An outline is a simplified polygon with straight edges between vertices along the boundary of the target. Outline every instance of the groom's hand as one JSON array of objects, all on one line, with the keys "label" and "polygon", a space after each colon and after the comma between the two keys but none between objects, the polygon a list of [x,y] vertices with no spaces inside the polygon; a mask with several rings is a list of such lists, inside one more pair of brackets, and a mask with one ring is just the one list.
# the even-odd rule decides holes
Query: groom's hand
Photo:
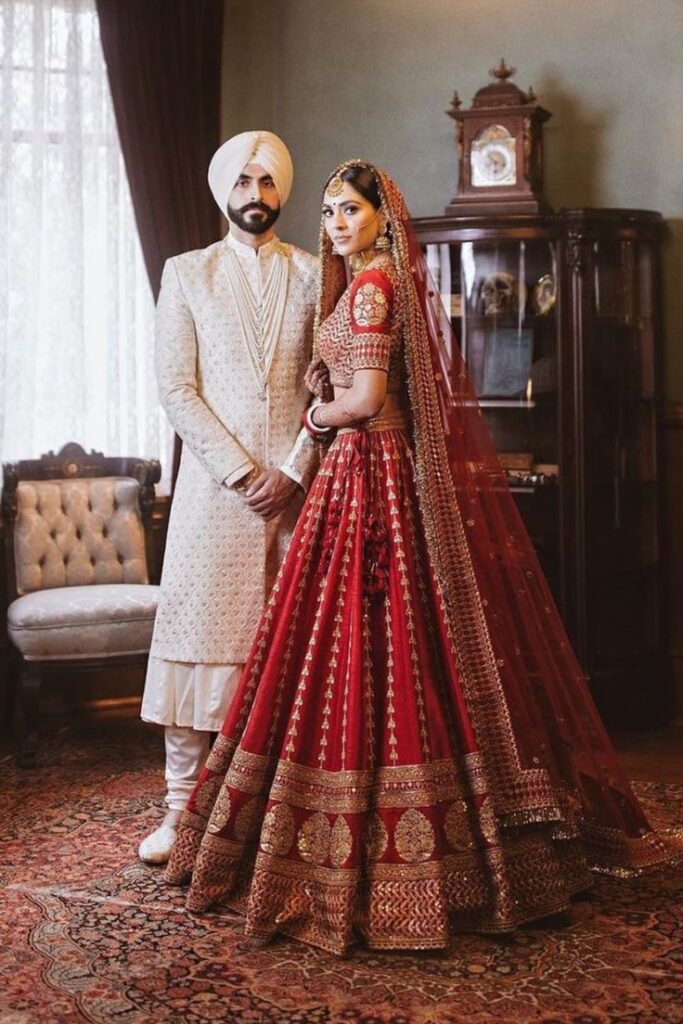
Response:
[{"label": "groom's hand", "polygon": [[254,511],[267,521],[280,514],[289,503],[297,487],[297,483],[279,469],[272,468],[263,471],[250,486],[245,493],[245,501]]}]

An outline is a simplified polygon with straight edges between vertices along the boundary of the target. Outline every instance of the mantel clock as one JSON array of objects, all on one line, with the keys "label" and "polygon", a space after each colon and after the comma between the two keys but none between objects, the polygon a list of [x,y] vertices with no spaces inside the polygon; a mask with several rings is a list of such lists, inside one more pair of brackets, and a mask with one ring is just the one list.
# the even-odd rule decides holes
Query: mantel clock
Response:
[{"label": "mantel clock", "polygon": [[543,197],[543,125],[552,114],[539,105],[531,87],[526,94],[510,80],[517,71],[501,61],[500,66],[489,72],[495,80],[477,91],[470,109],[463,110],[456,91],[448,114],[456,123],[456,136],[459,175],[457,191],[445,213],[463,216],[498,212],[539,214],[549,209]]}]

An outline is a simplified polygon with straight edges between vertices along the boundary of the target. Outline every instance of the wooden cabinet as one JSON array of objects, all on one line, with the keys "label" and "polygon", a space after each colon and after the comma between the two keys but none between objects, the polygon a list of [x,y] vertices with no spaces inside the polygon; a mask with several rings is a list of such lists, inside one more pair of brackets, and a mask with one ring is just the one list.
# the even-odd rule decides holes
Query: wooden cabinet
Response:
[{"label": "wooden cabinet", "polygon": [[579,209],[539,216],[434,217],[415,220],[415,226],[452,323],[514,493],[599,706],[608,721],[637,725],[662,719],[668,708],[670,693],[662,625],[660,519],[657,451],[658,361],[661,348],[660,249],[664,225],[659,213],[610,209]]}]

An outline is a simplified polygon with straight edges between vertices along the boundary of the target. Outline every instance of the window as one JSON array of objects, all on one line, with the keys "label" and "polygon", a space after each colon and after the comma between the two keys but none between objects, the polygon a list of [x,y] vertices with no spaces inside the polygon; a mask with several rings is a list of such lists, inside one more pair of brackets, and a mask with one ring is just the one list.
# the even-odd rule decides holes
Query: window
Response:
[{"label": "window", "polygon": [[166,484],[171,466],[172,433],[158,403],[153,361],[153,299],[144,266],[116,127],[100,40],[94,0],[4,0],[0,7],[0,306],[0,454],[3,461],[39,455],[72,440],[112,455],[137,455],[161,458]]}]

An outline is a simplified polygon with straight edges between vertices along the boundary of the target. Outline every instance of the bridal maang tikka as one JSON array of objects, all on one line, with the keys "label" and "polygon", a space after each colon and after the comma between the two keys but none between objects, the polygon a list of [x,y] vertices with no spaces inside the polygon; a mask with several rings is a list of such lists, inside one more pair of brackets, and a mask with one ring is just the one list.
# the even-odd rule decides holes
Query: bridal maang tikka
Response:
[{"label": "bridal maang tikka", "polygon": [[345,184],[339,175],[336,175],[331,178],[327,186],[326,191],[330,196],[335,197],[341,193]]}]

